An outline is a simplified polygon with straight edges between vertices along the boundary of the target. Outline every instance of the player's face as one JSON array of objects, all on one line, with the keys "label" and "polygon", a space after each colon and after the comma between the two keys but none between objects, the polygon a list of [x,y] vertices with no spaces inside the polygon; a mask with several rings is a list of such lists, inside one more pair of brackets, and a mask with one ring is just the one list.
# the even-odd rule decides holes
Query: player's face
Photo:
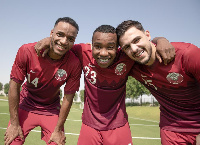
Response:
[{"label": "player's face", "polygon": [[132,60],[136,61],[141,64],[146,64],[147,66],[150,62],[151,64],[150,60],[152,53],[152,49],[150,39],[151,39],[149,31],[145,31],[145,32],[139,30],[134,27],[131,27],[120,37],[119,42],[122,49]]},{"label": "player's face", "polygon": [[108,33],[96,32],[93,37],[92,44],[92,53],[94,58],[100,67],[105,68],[106,68],[112,64],[116,56],[117,48],[118,50],[117,41],[117,36],[116,34]]},{"label": "player's face", "polygon": [[78,32],[76,28],[70,24],[65,22],[59,22],[54,28],[51,32],[50,37],[51,37],[51,41],[50,48],[51,48],[48,54],[53,59],[60,59],[67,51],[71,49],[74,44],[76,36],[77,36],[77,32]]}]

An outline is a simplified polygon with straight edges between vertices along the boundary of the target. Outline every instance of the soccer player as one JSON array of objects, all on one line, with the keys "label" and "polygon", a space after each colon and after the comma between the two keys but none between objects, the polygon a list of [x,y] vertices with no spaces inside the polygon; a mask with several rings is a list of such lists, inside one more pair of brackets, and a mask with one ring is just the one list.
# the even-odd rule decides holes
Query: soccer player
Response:
[{"label": "soccer player", "polygon": [[[54,144],[63,145],[65,144],[64,123],[68,115],[75,93],[79,89],[81,72],[81,67],[79,59],[70,50],[72,47],[78,33],[79,28],[76,22],[72,19],[68,17],[64,17],[57,20],[50,35],[51,42],[50,49],[45,57],[38,57],[34,47],[36,43],[23,44],[19,49],[15,59],[10,76],[9,101],[10,121],[4,137],[5,145],[20,145],[24,143],[26,137],[33,128],[40,126],[42,134],[41,138],[48,144]],[[60,88],[65,82],[64,96],[61,108],[60,106],[60,98],[59,96]],[[27,81],[23,84],[24,80],[26,76]],[[22,90],[19,90],[22,85]]]},{"label": "soccer player", "polygon": [[149,40],[151,39],[150,32],[147,30],[145,31],[141,24],[137,21],[128,20],[121,23],[117,28],[117,32],[120,45],[122,49],[130,58],[136,62],[132,70],[132,76],[142,83],[142,84],[148,88],[158,101],[160,105],[160,133],[162,145],[180,145],[182,144],[187,145],[191,144],[196,145],[195,137],[200,133],[200,61],[199,57],[200,53],[200,49],[196,46],[190,43],[178,42],[170,43],[175,47],[176,55],[174,60],[170,64],[166,65],[159,63],[155,56],[156,46]]},{"label": "soccer player", "polygon": [[[119,144],[132,145],[132,139],[130,130],[128,122],[128,116],[126,112],[125,100],[126,90],[126,82],[128,78],[129,71],[130,71],[134,63],[129,57],[118,48],[117,37],[115,28],[109,25],[102,25],[94,31],[92,39],[92,44],[79,44],[75,45],[71,50],[77,55],[80,60],[84,74],[85,90],[85,95],[84,108],[82,116],[82,125],[78,142],[78,145],[102,144],[107,145],[115,145]],[[43,40],[42,40],[40,45],[49,44],[48,38]],[[41,49],[36,48],[39,53]]]}]

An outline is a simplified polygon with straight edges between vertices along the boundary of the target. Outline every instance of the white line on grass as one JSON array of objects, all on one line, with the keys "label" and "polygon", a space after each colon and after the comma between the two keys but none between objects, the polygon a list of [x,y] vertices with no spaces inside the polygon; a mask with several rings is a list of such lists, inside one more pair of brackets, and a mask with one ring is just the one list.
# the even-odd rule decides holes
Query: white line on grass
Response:
[{"label": "white line on grass", "polygon": [[133,119],[142,120],[146,121],[159,123],[159,121],[148,120],[139,118],[129,117],[129,118]]},{"label": "white line on grass", "polygon": [[0,113],[0,114],[5,115],[9,115],[9,113]]},{"label": "white line on grass", "polygon": [[67,135],[74,135],[79,136],[79,134],[71,133],[64,133]]},{"label": "white line on grass", "polygon": [[156,138],[146,137],[133,137],[131,138],[138,139],[147,139],[156,140],[160,140],[160,138]]},{"label": "white line on grass", "polygon": [[5,99],[4,99],[0,99],[0,101],[9,101]]},{"label": "white line on grass", "polygon": [[76,121],[74,122],[79,121],[83,121],[81,120],[77,120],[67,119],[65,120],[72,121]]},{"label": "white line on grass", "polygon": [[4,128],[0,127],[0,129],[6,129],[8,128]]},{"label": "white line on grass", "polygon": [[139,124],[130,124],[128,125],[140,126],[138,125],[145,126],[159,126],[157,125],[151,125]]}]

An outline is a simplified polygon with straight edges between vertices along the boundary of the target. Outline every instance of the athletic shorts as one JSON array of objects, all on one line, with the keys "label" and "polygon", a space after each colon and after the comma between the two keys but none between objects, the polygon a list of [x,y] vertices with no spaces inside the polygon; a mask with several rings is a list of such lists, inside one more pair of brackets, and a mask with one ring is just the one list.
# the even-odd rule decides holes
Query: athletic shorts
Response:
[{"label": "athletic shorts", "polygon": [[104,131],[99,131],[86,125],[82,123],[82,125],[79,138],[78,140],[78,144],[76,145],[133,145],[132,140],[130,128],[128,123],[127,123],[123,126],[112,130]]},{"label": "athletic shorts", "polygon": [[160,129],[160,131],[161,141],[162,145],[196,145],[196,136],[199,134],[197,133],[182,133],[174,132],[162,129]]},{"label": "athletic shorts", "polygon": [[[24,143],[25,139],[31,130],[38,126],[42,127],[41,128],[41,139],[43,140],[49,145],[48,142],[57,124],[58,119],[58,115],[50,116],[48,116],[36,114],[30,112],[24,111],[26,110],[19,109],[19,119],[20,125],[22,129],[24,136],[24,141],[22,141],[20,137],[18,137],[9,145],[22,145]],[[55,145],[57,144],[53,142],[49,144],[51,145]],[[9,127],[10,123],[10,121],[8,125]]]}]

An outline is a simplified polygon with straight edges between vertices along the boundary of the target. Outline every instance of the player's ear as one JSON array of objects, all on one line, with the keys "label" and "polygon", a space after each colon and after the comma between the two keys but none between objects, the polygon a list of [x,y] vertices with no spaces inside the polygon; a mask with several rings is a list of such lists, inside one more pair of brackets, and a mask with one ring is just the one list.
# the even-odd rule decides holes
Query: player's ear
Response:
[{"label": "player's ear", "polygon": [[50,37],[52,37],[53,33],[53,28],[50,33]]},{"label": "player's ear", "polygon": [[151,36],[149,31],[147,30],[146,29],[145,34],[150,42],[151,39]]}]

